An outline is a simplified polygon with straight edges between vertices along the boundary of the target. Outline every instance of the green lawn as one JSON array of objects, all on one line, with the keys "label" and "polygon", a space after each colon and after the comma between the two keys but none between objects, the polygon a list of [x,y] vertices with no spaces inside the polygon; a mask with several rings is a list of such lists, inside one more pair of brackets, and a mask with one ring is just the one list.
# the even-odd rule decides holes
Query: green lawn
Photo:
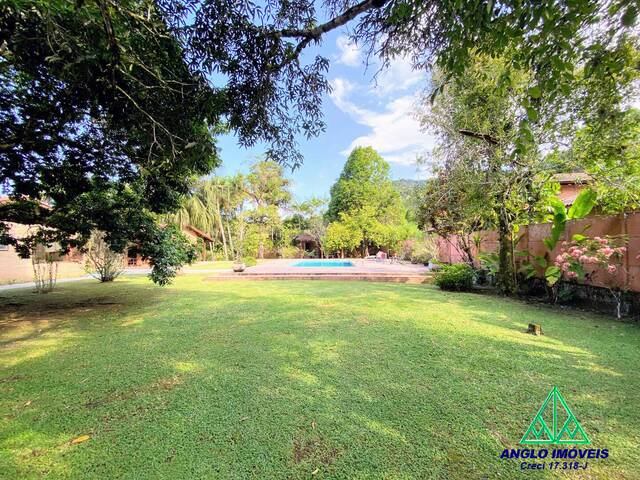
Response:
[{"label": "green lawn", "polygon": [[[187,275],[163,290],[142,278],[126,278],[109,285],[86,282],[60,285],[57,292],[42,296],[25,291],[0,292],[0,478],[165,478],[169,479],[222,478],[431,478],[436,479],[521,478],[518,461],[499,460],[501,449],[516,446],[550,388],[557,385],[591,439],[593,448],[609,448],[610,459],[591,462],[587,471],[576,472],[571,478],[639,478],[640,438],[640,328],[594,315],[557,310],[472,294],[444,293],[430,286],[350,282],[201,282],[202,275]],[[546,335],[537,337],[523,333],[529,321],[541,322]],[[91,437],[82,443],[71,442],[84,434]]]}]

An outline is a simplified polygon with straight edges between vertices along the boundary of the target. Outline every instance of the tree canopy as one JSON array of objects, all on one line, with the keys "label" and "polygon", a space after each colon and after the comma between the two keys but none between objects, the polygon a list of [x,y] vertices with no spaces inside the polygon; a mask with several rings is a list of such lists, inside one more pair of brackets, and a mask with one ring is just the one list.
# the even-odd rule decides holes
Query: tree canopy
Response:
[{"label": "tree canopy", "polygon": [[403,214],[397,215],[403,208],[400,197],[389,177],[389,164],[371,147],[356,147],[350,154],[337,181],[331,188],[331,198],[328,206],[327,217],[329,221],[340,220],[340,213],[348,213],[370,207],[378,219],[382,221],[389,217],[401,218]]},{"label": "tree canopy", "polygon": [[[399,56],[408,56],[416,69],[439,67],[442,82],[432,90],[438,95],[451,79],[462,80],[475,54],[508,58],[499,86],[507,88],[520,71],[528,72],[526,93],[518,102],[527,115],[515,126],[517,155],[528,149],[535,126],[549,109],[562,110],[577,82],[598,87],[592,91],[611,95],[620,78],[631,78],[637,71],[637,3],[632,0],[533,1],[509,2],[458,0],[325,0],[316,4],[305,0],[278,0],[260,3],[226,0],[8,0],[0,8],[0,182],[13,201],[0,209],[0,234],[4,243],[13,243],[26,256],[37,242],[82,246],[94,229],[106,232],[105,240],[117,250],[132,241],[149,243],[168,236],[158,235],[154,214],[176,210],[194,178],[208,173],[219,163],[213,138],[221,130],[232,130],[243,147],[266,141],[268,158],[293,167],[302,162],[296,138],[316,135],[323,131],[321,99],[330,88],[326,78],[328,58],[302,54],[331,30],[350,24],[352,39],[379,58],[383,66]],[[8,236],[7,221],[41,224],[38,234],[23,240]],[[600,111],[602,95],[584,95],[581,116]],[[152,248],[147,254],[161,255],[164,249]],[[340,210],[332,207],[329,216],[336,219]]]}]

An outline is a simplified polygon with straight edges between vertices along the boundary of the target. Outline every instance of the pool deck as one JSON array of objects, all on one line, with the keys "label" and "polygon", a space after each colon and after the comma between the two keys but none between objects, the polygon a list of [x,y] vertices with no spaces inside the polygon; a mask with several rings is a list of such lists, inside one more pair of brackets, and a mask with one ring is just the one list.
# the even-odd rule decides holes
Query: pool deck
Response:
[{"label": "pool deck", "polygon": [[337,261],[350,261],[355,265],[351,267],[297,267],[293,265],[303,260],[297,259],[266,260],[259,265],[247,268],[244,272],[239,273],[223,270],[217,274],[206,278],[207,281],[238,280],[352,280],[381,281],[407,283],[427,283],[430,278],[429,270],[422,265],[418,265],[399,263],[391,263],[387,261],[356,259],[333,259]]}]

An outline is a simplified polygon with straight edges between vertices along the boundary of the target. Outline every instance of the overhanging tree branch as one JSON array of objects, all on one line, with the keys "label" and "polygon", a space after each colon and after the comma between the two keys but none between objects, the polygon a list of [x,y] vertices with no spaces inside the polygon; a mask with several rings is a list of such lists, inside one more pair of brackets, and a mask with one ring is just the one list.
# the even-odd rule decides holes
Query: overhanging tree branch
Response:
[{"label": "overhanging tree branch", "polygon": [[498,145],[499,143],[497,139],[490,135],[461,129],[459,132],[461,135],[466,136],[477,139],[482,140],[492,145]]},{"label": "overhanging tree branch", "polygon": [[341,14],[327,22],[316,27],[307,29],[303,29],[291,28],[274,31],[271,35],[276,38],[305,38],[310,40],[314,39],[318,39],[324,34],[345,24],[367,10],[380,8],[391,0],[365,0],[345,10],[342,14]]}]

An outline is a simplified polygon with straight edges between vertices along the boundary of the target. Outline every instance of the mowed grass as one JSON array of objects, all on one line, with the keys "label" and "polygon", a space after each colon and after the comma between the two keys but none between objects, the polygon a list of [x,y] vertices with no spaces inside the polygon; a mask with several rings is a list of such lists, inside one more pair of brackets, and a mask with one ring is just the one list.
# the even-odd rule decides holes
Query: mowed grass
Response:
[{"label": "mowed grass", "polygon": [[[557,385],[592,441],[592,448],[609,448],[610,458],[591,461],[587,470],[573,473],[570,478],[639,478],[640,455],[640,328],[599,316],[535,306],[483,295],[444,293],[430,286],[351,282],[202,282],[203,275],[186,275],[164,290],[141,278],[125,278],[104,286],[91,281],[60,285],[58,291],[42,296],[23,290],[0,293],[0,478],[128,478],[132,479],[257,478],[431,478],[435,479],[522,478],[518,461],[499,460],[500,451],[516,445],[552,386]],[[545,336],[536,337],[523,333],[529,321],[543,324]],[[91,437],[82,443],[71,442],[85,434]],[[535,474],[539,477],[551,477],[548,471]]]}]

